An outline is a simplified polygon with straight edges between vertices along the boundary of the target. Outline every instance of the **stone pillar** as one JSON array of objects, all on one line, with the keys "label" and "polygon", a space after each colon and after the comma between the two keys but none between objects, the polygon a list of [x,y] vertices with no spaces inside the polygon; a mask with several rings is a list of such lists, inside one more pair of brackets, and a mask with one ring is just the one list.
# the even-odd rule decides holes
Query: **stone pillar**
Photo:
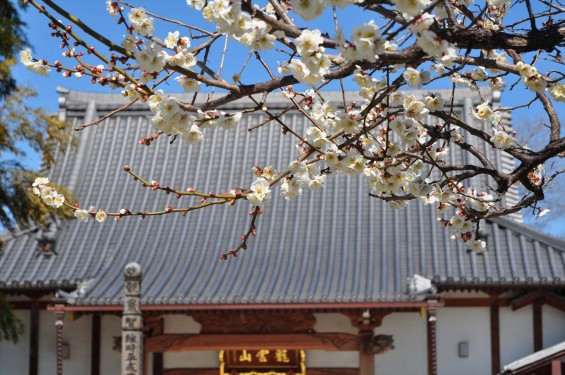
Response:
[{"label": "stone pillar", "polygon": [[143,319],[140,307],[141,281],[141,268],[139,264],[135,263],[129,263],[124,270],[125,281],[124,300],[124,307],[122,321],[122,375],[143,375]]}]

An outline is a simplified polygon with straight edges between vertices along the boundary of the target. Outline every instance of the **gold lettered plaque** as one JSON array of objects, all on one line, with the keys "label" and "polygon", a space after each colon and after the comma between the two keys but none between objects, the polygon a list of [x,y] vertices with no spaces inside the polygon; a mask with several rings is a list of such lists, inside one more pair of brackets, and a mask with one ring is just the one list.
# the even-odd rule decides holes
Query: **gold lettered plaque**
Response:
[{"label": "gold lettered plaque", "polygon": [[305,375],[305,354],[303,350],[289,350],[280,349],[242,350],[222,350],[220,353],[220,375]]}]

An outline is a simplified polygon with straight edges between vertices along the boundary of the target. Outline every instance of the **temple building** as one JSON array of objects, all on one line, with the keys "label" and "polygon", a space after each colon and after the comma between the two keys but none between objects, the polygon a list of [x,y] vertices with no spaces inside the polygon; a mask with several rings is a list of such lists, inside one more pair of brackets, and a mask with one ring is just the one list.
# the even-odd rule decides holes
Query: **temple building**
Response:
[{"label": "temple building", "polygon": [[[219,255],[236,245],[251,221],[247,202],[160,217],[109,219],[103,223],[53,220],[48,228],[33,227],[2,236],[5,246],[0,261],[0,293],[6,293],[16,313],[27,326],[19,344],[0,342],[0,375],[25,374],[54,374],[61,365],[64,374],[117,375],[121,366],[121,315],[124,303],[124,265],[136,261],[142,268],[141,301],[144,323],[144,375],[225,375],[240,374],[377,375],[386,374],[451,375],[500,374],[507,363],[565,342],[565,242],[523,225],[519,216],[484,221],[480,229],[489,249],[483,255],[469,252],[438,224],[436,208],[412,202],[405,209],[393,210],[383,201],[369,197],[367,184],[356,177],[330,175],[326,187],[290,201],[281,198],[277,188],[257,222],[257,233],[238,257],[220,262]],[[136,103],[97,125],[78,132],[79,146],[62,145],[55,164],[45,175],[72,191],[82,206],[117,211],[121,209],[154,211],[177,206],[188,207],[198,201],[144,188],[122,169],[127,164],[142,177],[173,188],[225,192],[236,186],[248,186],[254,179],[250,167],[270,165],[283,170],[296,156],[295,138],[281,135],[281,124],[273,123],[247,131],[262,122],[263,113],[244,115],[236,130],[208,129],[203,143],[195,146],[161,137],[145,148],[137,141],[154,133],[146,105]],[[87,93],[59,89],[60,118],[75,126],[94,122],[127,102],[120,95]],[[455,90],[455,113],[472,122],[471,109],[484,100],[499,101],[496,95]],[[513,168],[513,160],[483,145],[475,145],[502,168]],[[304,129],[307,120],[297,111],[288,111],[280,120],[292,128]],[[289,101],[273,93],[268,109],[275,113],[286,110]],[[546,351],[554,368],[564,369],[562,351]],[[230,112],[251,104],[240,100],[223,109]],[[325,98],[339,102],[342,93],[324,93]],[[413,288],[419,282],[432,282],[429,288]],[[506,370],[516,372],[525,361]],[[451,89],[441,93],[449,98]],[[518,197],[510,193],[509,202]]]}]

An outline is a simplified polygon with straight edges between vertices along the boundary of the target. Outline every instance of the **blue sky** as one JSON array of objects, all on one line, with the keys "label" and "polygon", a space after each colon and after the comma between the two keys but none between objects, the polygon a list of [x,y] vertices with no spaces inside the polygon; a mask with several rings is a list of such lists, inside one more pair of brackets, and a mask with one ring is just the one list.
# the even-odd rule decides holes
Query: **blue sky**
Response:
[{"label": "blue sky", "polygon": [[[43,107],[55,113],[57,109],[57,99],[55,88],[59,86],[75,90],[97,92],[110,92],[107,88],[91,84],[88,79],[63,78],[61,74],[52,71],[47,78],[36,75],[26,69],[20,63],[13,72],[18,82],[30,84],[39,94],[33,101],[34,105]],[[56,2],[83,20],[96,30],[104,30],[104,34],[110,39],[120,40],[123,34],[123,27],[116,25],[115,20],[106,13],[106,6],[104,0],[89,1],[61,0]],[[51,62],[62,59],[58,41],[49,36],[50,32],[47,25],[48,21],[33,8],[29,8],[22,16],[27,25],[28,36],[34,57],[45,58]],[[186,4],[185,0],[169,0],[158,5],[154,1],[145,0],[135,2],[149,10],[170,18],[182,20],[210,29],[201,16],[191,10]],[[540,105],[536,102],[529,108],[523,108],[513,112],[513,121],[516,126],[527,126],[547,118]],[[230,77],[232,71],[236,72],[247,57],[247,52],[230,41],[230,53],[225,68],[226,76]],[[526,90],[520,84],[511,92],[505,91],[502,97],[502,105],[511,107],[525,103],[532,94]],[[565,217],[552,217],[550,212],[549,221],[545,220],[541,229],[555,235],[565,236]],[[339,19],[347,36],[358,17],[346,13]],[[307,24],[311,28],[316,27],[333,30],[333,22],[329,13],[313,24]],[[168,32],[176,29],[159,28],[158,23],[156,35],[163,39]],[[565,118],[565,106],[561,103],[555,106],[560,119]],[[28,159],[30,164],[34,167],[39,165],[39,155],[31,155]],[[536,66],[541,70],[545,70],[542,62]],[[170,88],[169,91],[180,91],[180,88]],[[510,79],[509,84],[514,83]],[[214,63],[219,64],[219,60]]]}]

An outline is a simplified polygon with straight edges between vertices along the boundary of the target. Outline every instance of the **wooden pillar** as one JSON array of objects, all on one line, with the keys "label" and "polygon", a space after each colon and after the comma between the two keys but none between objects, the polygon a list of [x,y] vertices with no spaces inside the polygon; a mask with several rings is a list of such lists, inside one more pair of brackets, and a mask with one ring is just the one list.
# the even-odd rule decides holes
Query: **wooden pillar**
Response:
[{"label": "wooden pillar", "polygon": [[[389,311],[376,311],[367,309],[362,311],[357,311],[346,313],[351,320],[352,325],[358,329],[359,345],[358,343],[359,357],[359,375],[375,375],[375,355],[380,353],[378,348],[375,347],[375,336],[374,332],[375,328],[381,326],[383,318],[391,312]],[[381,348],[387,351],[392,345],[392,336],[388,336],[390,341],[387,348]]]},{"label": "wooden pillar", "polygon": [[91,375],[100,375],[101,351],[101,317],[99,314],[95,314],[92,316],[91,335]]},{"label": "wooden pillar", "polygon": [[[146,337],[150,337],[164,334],[164,319],[158,316],[154,317],[149,316],[146,320],[144,327]],[[164,367],[164,354],[161,352],[155,352],[151,353],[146,351],[147,357],[152,354],[152,375],[163,375]]]},{"label": "wooden pillar", "polygon": [[[361,345],[359,352],[359,375],[375,375],[375,354],[365,345]],[[370,330],[361,330],[359,333],[359,337],[361,342],[371,344],[374,336],[374,332],[371,328]]]},{"label": "wooden pillar", "polygon": [[534,349],[534,353],[543,349],[543,326],[542,309],[544,302],[542,298],[537,298],[533,304],[533,331]]},{"label": "wooden pillar", "polygon": [[556,359],[551,362],[551,375],[562,375],[562,366],[561,361],[560,359]]},{"label": "wooden pillar", "polygon": [[428,375],[437,375],[437,335],[436,331],[437,311],[437,306],[438,301],[434,300],[429,300],[428,302],[430,305],[426,308],[427,324],[427,349],[428,371]]},{"label": "wooden pillar", "polygon": [[63,344],[63,327],[64,323],[63,320],[65,315],[64,306],[63,304],[55,304],[55,316],[56,320],[55,324],[56,330],[56,355],[57,371],[57,375],[63,375],[63,361],[62,356],[63,348],[62,350]]},{"label": "wooden pillar", "polygon": [[151,355],[153,355],[153,360],[152,367],[153,371],[152,375],[163,375],[164,366],[164,362],[163,353],[161,352],[155,352]]},{"label": "wooden pillar", "polygon": [[38,375],[39,353],[39,323],[40,316],[39,303],[37,299],[32,299],[31,303],[30,320],[30,335],[29,358],[29,375]]},{"label": "wooden pillar", "polygon": [[499,373],[501,365],[500,360],[500,327],[499,308],[499,304],[498,299],[495,297],[491,299],[490,310],[490,328],[491,350],[491,371],[492,375],[496,375]]}]

